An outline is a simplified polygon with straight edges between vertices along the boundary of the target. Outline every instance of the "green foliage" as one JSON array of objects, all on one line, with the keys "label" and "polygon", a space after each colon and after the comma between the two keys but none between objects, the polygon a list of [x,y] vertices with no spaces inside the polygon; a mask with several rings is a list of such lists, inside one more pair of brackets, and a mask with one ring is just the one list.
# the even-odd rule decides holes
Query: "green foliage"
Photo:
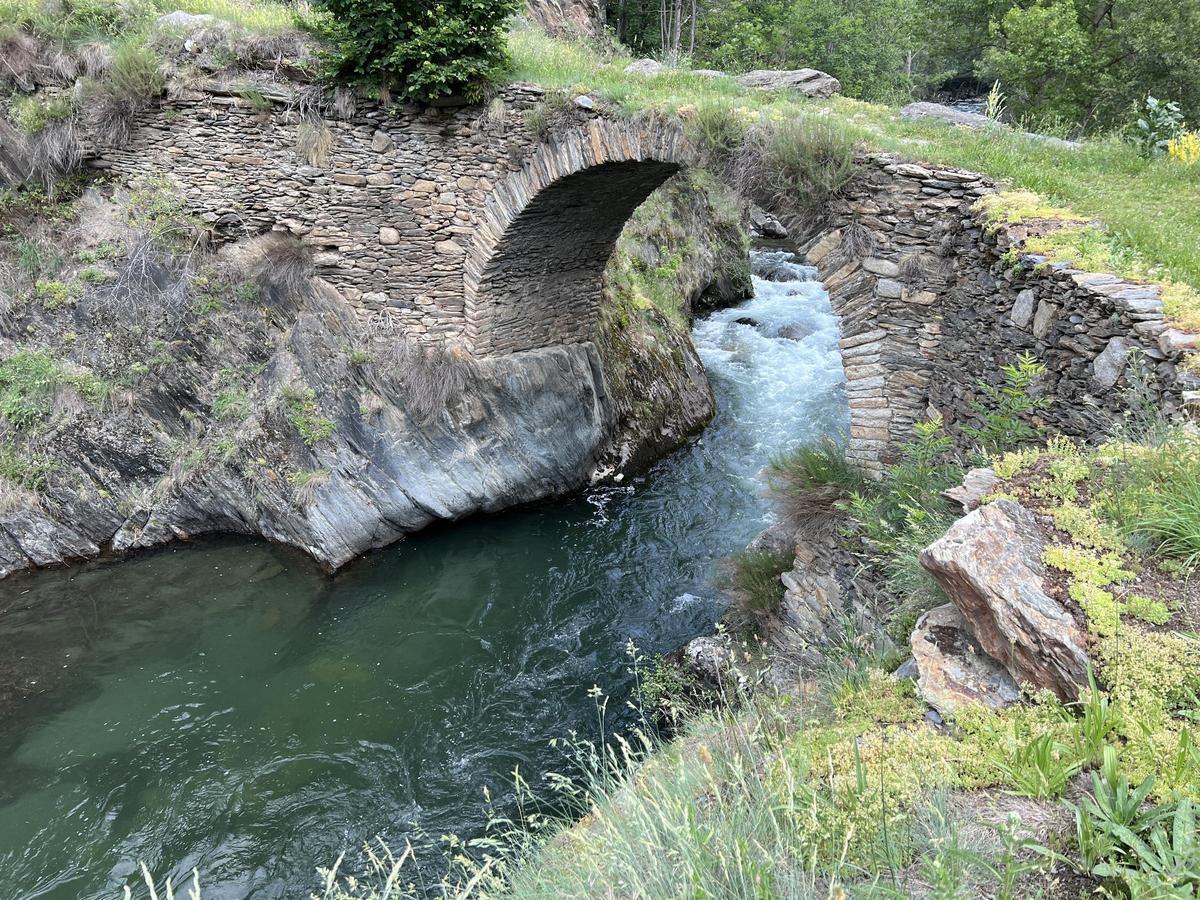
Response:
[{"label": "green foliage", "polygon": [[105,77],[104,84],[106,90],[118,100],[140,103],[160,95],[164,89],[166,82],[163,72],[162,62],[153,49],[137,39],[130,39],[119,44],[114,53],[111,66]]},{"label": "green foliage", "polygon": [[238,421],[244,420],[250,413],[251,409],[248,396],[245,390],[235,387],[228,387],[219,392],[213,402],[213,411],[217,418]]},{"label": "green foliage", "polygon": [[1115,748],[1105,747],[1101,771],[1092,773],[1092,792],[1078,805],[1067,803],[1074,816],[1083,871],[1103,879],[1109,888],[1134,897],[1193,897],[1200,886],[1200,836],[1192,801],[1186,798],[1154,806],[1147,804],[1153,793],[1155,778],[1149,775],[1135,787],[1119,768]]},{"label": "green foliage", "polygon": [[1181,135],[1185,129],[1185,120],[1178,103],[1159,100],[1152,96],[1147,96],[1142,114],[1136,121],[1135,138],[1144,155],[1151,157],[1162,156],[1166,154],[1171,141]]},{"label": "green foliage", "polygon": [[75,299],[74,293],[69,285],[59,280],[38,280],[35,286],[35,295],[46,310],[53,311],[72,304]]},{"label": "green foliage", "polygon": [[55,390],[63,380],[63,373],[57,361],[49,355],[33,351],[20,351],[0,362],[0,415],[8,424],[17,429],[29,428],[48,416],[51,412]]},{"label": "green foliage", "polygon": [[432,5],[405,0],[323,0],[323,9],[329,14],[316,20],[318,29],[333,47],[327,58],[334,73],[343,78],[377,87],[386,92],[394,86],[403,96],[424,100],[434,100],[461,92],[478,99],[486,83],[494,78],[507,60],[504,37],[508,17],[517,9],[514,0],[448,0]]},{"label": "green foliage", "polygon": [[29,135],[37,135],[49,125],[55,122],[66,121],[74,117],[76,111],[74,102],[69,92],[48,97],[34,95],[20,96],[14,99],[10,105],[9,114],[14,124]]},{"label": "green foliage", "polygon": [[284,388],[283,396],[288,419],[299,434],[307,446],[311,447],[329,438],[334,431],[334,423],[329,419],[320,415],[320,409],[314,392],[310,387],[290,385]]},{"label": "green foliage", "polygon": [[1159,553],[1182,562],[1185,567],[1194,567],[1200,560],[1200,438],[1183,429],[1172,429],[1155,447],[1124,445],[1118,448],[1121,454],[1106,481],[1100,504],[1104,514],[1115,523],[1134,546]]},{"label": "green foliage", "polygon": [[782,550],[757,549],[741,551],[733,556],[730,577],[730,586],[735,591],[739,601],[747,608],[759,612],[770,612],[777,609],[783,598],[784,587],[780,579],[781,574],[791,568],[793,562],[792,554]]},{"label": "green foliage", "polygon": [[1071,779],[1082,767],[1085,761],[1077,756],[1072,746],[1060,742],[1051,734],[1043,734],[1018,747],[1009,755],[993,754],[991,758],[993,764],[1002,774],[1015,793],[1039,799],[1051,799],[1061,797]]},{"label": "green foliage", "polygon": [[1045,367],[1029,352],[1022,354],[1014,364],[1001,367],[1003,382],[1000,386],[981,381],[977,387],[984,397],[984,401],[971,401],[971,412],[983,423],[978,426],[964,426],[962,431],[988,453],[997,453],[1010,450],[1037,437],[1037,430],[1026,420],[1030,414],[1049,406],[1050,398],[1037,396],[1034,387],[1037,380],[1046,373]]},{"label": "green foliage", "polygon": [[684,120],[689,135],[705,152],[708,164],[716,171],[721,172],[728,168],[736,157],[743,143],[751,122],[745,113],[734,108],[729,103],[713,100],[707,100],[697,105],[695,111]]}]

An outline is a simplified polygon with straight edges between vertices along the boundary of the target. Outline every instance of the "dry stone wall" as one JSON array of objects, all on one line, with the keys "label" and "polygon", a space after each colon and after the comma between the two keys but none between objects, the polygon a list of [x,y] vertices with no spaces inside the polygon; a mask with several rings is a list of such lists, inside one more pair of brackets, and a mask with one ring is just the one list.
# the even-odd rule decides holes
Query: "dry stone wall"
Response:
[{"label": "dry stone wall", "polygon": [[[532,85],[510,85],[488,105],[443,109],[360,101],[350,116],[315,118],[306,97],[291,86],[255,84],[253,96],[242,86],[211,82],[144,116],[128,148],[98,151],[91,164],[126,179],[144,175],[170,178],[193,210],[224,239],[235,239],[272,230],[291,232],[313,251],[317,272],[365,317],[387,316],[393,325],[431,342],[461,339],[482,356],[593,339],[601,273],[621,224],[653,189],[691,158],[678,124],[607,117],[584,102],[557,112],[553,133],[543,141],[527,127],[527,113],[543,100],[544,90]],[[300,156],[298,143],[324,128],[332,139],[326,160],[315,166]],[[270,106],[244,98],[263,96]]]},{"label": "dry stone wall", "polygon": [[830,291],[831,300],[842,321],[842,346],[851,414],[850,456],[869,470],[881,471],[896,444],[910,437],[914,422],[936,414],[952,424],[970,420],[980,381],[1001,382],[1000,368],[1028,350],[1047,365],[1042,389],[1054,400],[1041,419],[1056,430],[1091,439],[1105,432],[1127,407],[1128,364],[1135,349],[1152,373],[1154,400],[1170,415],[1199,400],[1197,379],[1180,367],[1197,338],[1172,329],[1165,320],[1158,287],[1060,267],[1047,267],[1033,257],[1014,267],[1011,249],[1027,237],[1024,225],[988,229],[971,207],[997,186],[977,173],[911,164],[887,153],[861,157],[859,178],[830,224],[802,247]]}]

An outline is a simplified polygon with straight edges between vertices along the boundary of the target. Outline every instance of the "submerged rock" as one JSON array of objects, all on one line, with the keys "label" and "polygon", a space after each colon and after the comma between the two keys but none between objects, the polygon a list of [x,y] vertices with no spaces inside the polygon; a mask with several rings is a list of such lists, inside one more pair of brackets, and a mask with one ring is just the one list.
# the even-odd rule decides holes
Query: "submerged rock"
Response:
[{"label": "submerged rock", "polygon": [[977,509],[955,523],[942,538],[921,552],[920,564],[929,571],[962,613],[968,630],[987,654],[1002,664],[1017,683],[1048,689],[1064,700],[1074,700],[1087,678],[1088,657],[1085,651],[1085,636],[1069,612],[1042,589],[1045,570],[1042,560],[1044,542],[1032,513],[1013,501],[999,500]]},{"label": "submerged rock", "polygon": [[994,709],[1003,708],[1019,699],[1019,689],[1005,668],[985,653],[968,629],[960,611],[954,604],[946,604],[927,612],[918,620],[911,637],[911,645],[917,674],[918,688],[923,699],[947,718],[965,706],[981,703]]}]

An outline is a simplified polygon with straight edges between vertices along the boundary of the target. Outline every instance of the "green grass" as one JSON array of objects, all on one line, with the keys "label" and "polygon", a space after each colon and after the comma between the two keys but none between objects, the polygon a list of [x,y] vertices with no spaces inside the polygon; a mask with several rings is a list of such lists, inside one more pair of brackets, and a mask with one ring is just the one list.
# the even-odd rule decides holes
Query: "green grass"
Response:
[{"label": "green grass", "polygon": [[778,608],[784,597],[784,587],[780,579],[782,573],[791,569],[794,554],[785,550],[758,549],[741,551],[733,556],[730,577],[730,586],[742,604],[749,609],[758,612],[771,612]]}]

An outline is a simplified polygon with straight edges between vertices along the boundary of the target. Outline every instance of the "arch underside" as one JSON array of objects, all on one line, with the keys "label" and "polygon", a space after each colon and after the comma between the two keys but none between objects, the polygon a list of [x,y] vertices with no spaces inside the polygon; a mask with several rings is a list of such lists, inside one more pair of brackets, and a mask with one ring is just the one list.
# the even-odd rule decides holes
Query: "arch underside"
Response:
[{"label": "arch underside", "polygon": [[495,355],[594,339],[598,320],[602,275],[620,232],[633,212],[653,191],[680,169],[678,163],[653,160],[602,163],[559,179],[536,194],[509,225],[488,260],[468,308],[468,337],[473,351],[480,355]]}]

